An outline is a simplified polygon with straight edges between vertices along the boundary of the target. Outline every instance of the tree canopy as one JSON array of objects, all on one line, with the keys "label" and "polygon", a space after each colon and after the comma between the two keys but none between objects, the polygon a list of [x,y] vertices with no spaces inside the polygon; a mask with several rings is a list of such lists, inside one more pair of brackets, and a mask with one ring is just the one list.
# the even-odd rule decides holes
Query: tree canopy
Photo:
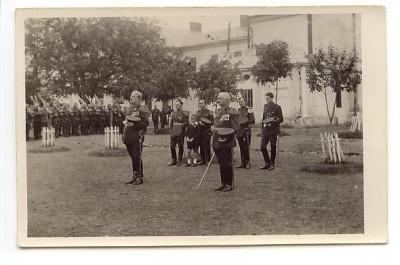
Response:
[{"label": "tree canopy", "polygon": [[354,52],[347,52],[346,50],[338,51],[330,44],[326,52],[321,46],[312,56],[308,57],[307,82],[310,88],[310,92],[322,92],[325,100],[328,115],[331,125],[334,117],[336,105],[336,96],[332,106],[332,111],[329,110],[328,97],[328,92],[339,93],[343,91],[351,92],[356,90],[361,81],[361,71],[357,69],[358,55]]},{"label": "tree canopy", "polygon": [[[166,69],[170,66],[181,69],[181,64],[168,50],[164,41],[160,36],[159,29],[154,22],[139,18],[135,19],[121,18],[50,18],[46,19],[30,19],[26,21],[26,97],[33,95],[45,90],[61,94],[70,94],[74,93],[92,95],[106,93],[127,98],[133,89],[141,90],[146,100],[154,96],[160,99],[164,98],[163,94],[158,91],[159,87],[166,88]],[[181,96],[187,95],[188,88],[181,80],[170,82],[178,88],[173,92]]]},{"label": "tree canopy", "polygon": [[251,68],[251,72],[256,83],[264,85],[268,83],[276,84],[276,93],[275,98],[277,98],[277,90],[279,78],[285,78],[291,76],[292,64],[290,61],[290,56],[289,47],[287,43],[283,41],[279,40],[275,40],[268,44],[261,44],[256,46],[256,48],[258,59],[257,63]]},{"label": "tree canopy", "polygon": [[206,100],[207,104],[215,102],[220,92],[227,92],[232,95],[235,95],[239,92],[236,88],[237,84],[240,80],[241,72],[239,68],[240,63],[233,64],[228,60],[223,60],[219,61],[215,58],[211,58],[208,62],[200,66],[199,70],[195,73],[193,85],[196,95],[199,99]]}]

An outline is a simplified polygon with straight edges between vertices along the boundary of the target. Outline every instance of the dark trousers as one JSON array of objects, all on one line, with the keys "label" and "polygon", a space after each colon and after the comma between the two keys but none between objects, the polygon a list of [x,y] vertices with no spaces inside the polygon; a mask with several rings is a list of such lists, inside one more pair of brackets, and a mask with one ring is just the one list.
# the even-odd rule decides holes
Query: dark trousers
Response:
[{"label": "dark trousers", "polygon": [[[264,135],[262,136],[261,145],[261,150],[264,158],[265,164],[273,164],[275,163],[276,153],[277,135],[278,134],[273,134],[275,135],[268,135],[270,136]],[[269,157],[267,149],[267,146],[270,141],[271,151],[271,158]]]},{"label": "dark trousers", "polygon": [[179,150],[178,157],[178,161],[182,161],[183,151],[183,136],[178,136],[180,137],[170,137],[170,148],[172,160],[175,161],[177,160],[176,151],[175,149],[177,144],[178,144]]},{"label": "dark trousers", "polygon": [[202,161],[209,162],[211,158],[211,145],[210,140],[211,142],[211,138],[207,133],[203,133],[201,134],[200,135],[200,156]]},{"label": "dark trousers", "polygon": [[133,173],[135,174],[135,171],[141,179],[142,177],[143,179],[143,163],[141,158],[142,144],[138,143],[140,142],[136,142],[134,143],[127,143],[125,144],[129,154],[131,158],[132,164]]},{"label": "dark trousers", "polygon": [[239,136],[237,137],[240,149],[241,157],[241,163],[244,164],[249,164],[250,160],[250,153],[249,155],[250,149],[251,137],[250,133],[248,134],[245,133],[243,136],[239,137]]},{"label": "dark trousers", "polygon": [[157,133],[158,133],[158,120],[153,120],[154,128],[154,132]]},{"label": "dark trousers", "polygon": [[214,149],[214,151],[217,157],[220,167],[220,172],[221,182],[222,186],[229,185],[233,185],[234,174],[233,169],[232,159],[233,157],[233,148],[222,148],[220,149]]}]

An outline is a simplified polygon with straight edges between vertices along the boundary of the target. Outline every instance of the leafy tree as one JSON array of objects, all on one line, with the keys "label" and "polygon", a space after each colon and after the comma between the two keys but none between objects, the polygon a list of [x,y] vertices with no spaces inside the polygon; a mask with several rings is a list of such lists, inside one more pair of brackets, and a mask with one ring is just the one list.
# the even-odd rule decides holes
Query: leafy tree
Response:
[{"label": "leafy tree", "polygon": [[146,99],[152,98],[157,88],[157,76],[166,57],[165,41],[160,37],[159,30],[152,22],[139,18],[133,20],[125,18],[50,18],[46,19],[30,19],[26,21],[26,53],[27,63],[26,72],[27,96],[33,95],[43,90],[49,90],[55,93],[74,93],[92,95],[96,94],[109,93],[119,97],[123,95],[126,99],[133,88],[141,91]]},{"label": "leafy tree", "polygon": [[328,50],[324,52],[323,48],[319,48],[312,56],[308,57],[308,61],[309,65],[307,69],[307,81],[311,92],[319,92],[323,93],[326,105],[327,113],[331,125],[335,114],[337,96],[336,95],[332,106],[332,111],[330,111],[328,101],[328,94],[330,90],[337,95],[343,91],[351,92],[356,90],[361,81],[361,72],[357,69],[356,64],[358,60],[358,56],[355,52],[349,53],[345,50],[339,52],[331,45],[329,45]]},{"label": "leafy tree", "polygon": [[215,103],[219,93],[222,92],[227,92],[232,95],[236,95],[238,91],[236,88],[237,84],[240,80],[241,72],[239,68],[240,63],[233,64],[228,60],[222,60],[218,62],[216,58],[211,58],[208,62],[200,66],[199,71],[195,73],[193,85],[196,95],[199,99],[205,100],[207,104]]},{"label": "leafy tree", "polygon": [[276,103],[278,100],[278,84],[280,78],[286,78],[291,75],[292,65],[290,62],[290,54],[288,45],[285,41],[275,40],[268,44],[259,44],[256,48],[258,59],[257,63],[251,68],[251,72],[253,76],[256,83],[264,85],[268,83],[276,84],[276,90],[275,95]]},{"label": "leafy tree", "polygon": [[178,49],[172,49],[165,57],[162,62],[160,66],[160,71],[158,72],[157,85],[157,89],[154,94],[154,98],[160,101],[164,102],[178,98],[176,97],[187,98],[189,95],[189,89],[192,85],[194,76],[196,70],[194,65],[190,65],[188,62],[189,58],[185,58],[182,60],[178,59],[180,54]]}]

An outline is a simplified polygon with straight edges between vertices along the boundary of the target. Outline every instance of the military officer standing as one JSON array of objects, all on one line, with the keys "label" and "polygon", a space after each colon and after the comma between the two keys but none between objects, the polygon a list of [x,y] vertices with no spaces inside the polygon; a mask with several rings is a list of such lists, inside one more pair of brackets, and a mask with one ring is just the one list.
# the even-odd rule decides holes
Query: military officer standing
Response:
[{"label": "military officer standing", "polygon": [[161,127],[159,128],[164,129],[166,124],[167,124],[167,115],[165,110],[163,108],[160,112],[160,123]]},{"label": "military officer standing", "polygon": [[251,128],[248,126],[255,123],[255,119],[253,110],[251,108],[247,107],[243,98],[240,98],[239,101],[240,108],[238,110],[239,129],[236,133],[240,149],[241,159],[241,164],[235,168],[243,168],[250,169],[250,153],[249,148],[250,150],[251,136]]},{"label": "military officer standing", "polygon": [[225,92],[221,92],[218,96],[217,102],[220,107],[216,112],[213,130],[212,146],[218,160],[220,167],[221,185],[214,190],[219,191],[228,192],[233,190],[233,181],[234,175],[232,162],[233,156],[233,149],[236,145],[235,136],[235,132],[239,130],[238,117],[237,111],[229,106],[231,98],[229,94]]},{"label": "military officer standing", "polygon": [[146,106],[141,106],[142,95],[139,91],[135,90],[131,93],[130,100],[131,105],[128,109],[126,115],[125,126],[122,139],[127,149],[132,161],[133,176],[131,180],[126,182],[126,184],[132,184],[136,185],[143,184],[143,165],[141,157],[143,141],[147,126],[149,125],[149,114],[148,110]]},{"label": "military officer standing", "polygon": [[[179,98],[176,103],[176,111],[171,112],[170,125],[171,130],[170,139],[170,147],[172,162],[168,166],[176,165],[180,166],[182,162],[184,138],[184,132],[189,122],[189,115],[187,111],[182,110],[183,103]],[[177,144],[179,148],[178,159],[177,158],[175,149]]]},{"label": "military officer standing", "polygon": [[158,133],[158,126],[160,114],[159,108],[158,110],[157,105],[155,105],[155,106],[151,113],[152,119],[154,126],[154,131],[157,135]]},{"label": "military officer standing", "polygon": [[53,127],[55,131],[55,137],[59,137],[60,135],[60,126],[61,128],[60,114],[58,109],[57,106],[54,106],[52,110],[53,113],[51,121]]},{"label": "military officer standing", "polygon": [[[281,107],[273,101],[274,95],[270,92],[265,95],[266,97],[267,104],[264,105],[262,127],[262,132],[261,149],[263,156],[265,165],[259,169],[263,170],[267,169],[272,171],[275,167],[276,150],[277,138],[280,132],[280,125],[283,121],[283,116]],[[271,158],[268,153],[267,148],[268,143],[270,143],[271,149]]]},{"label": "military officer standing", "polygon": [[208,110],[206,106],[206,104],[204,100],[199,100],[199,109],[196,114],[196,117],[198,122],[200,126],[200,133],[199,137],[200,149],[200,153],[201,161],[197,164],[205,164],[209,162],[211,157],[211,142],[210,144],[211,138],[211,127],[214,123],[214,117],[212,111]]}]

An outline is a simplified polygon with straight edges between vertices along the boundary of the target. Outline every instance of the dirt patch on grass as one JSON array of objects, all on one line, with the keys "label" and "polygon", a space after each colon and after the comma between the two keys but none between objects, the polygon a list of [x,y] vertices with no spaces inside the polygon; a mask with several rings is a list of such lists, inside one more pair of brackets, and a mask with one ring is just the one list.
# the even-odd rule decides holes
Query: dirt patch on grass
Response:
[{"label": "dirt patch on grass", "polygon": [[340,132],[338,133],[338,137],[344,139],[362,139],[363,137],[363,133],[358,131],[356,132]]},{"label": "dirt patch on grass", "polygon": [[56,146],[54,147],[33,147],[28,149],[27,151],[30,153],[47,153],[60,152],[64,152],[69,151],[72,149],[62,146]]},{"label": "dirt patch on grass", "polygon": [[309,165],[307,165],[301,168],[301,171],[309,172],[313,172],[323,174],[350,174],[359,173],[363,172],[363,165],[362,163],[350,162],[345,161],[339,164],[338,164],[322,162]]},{"label": "dirt patch on grass", "polygon": [[119,148],[115,149],[109,149],[97,150],[93,151],[88,154],[89,156],[100,157],[118,157],[127,156],[129,155],[126,149],[122,148]]}]

